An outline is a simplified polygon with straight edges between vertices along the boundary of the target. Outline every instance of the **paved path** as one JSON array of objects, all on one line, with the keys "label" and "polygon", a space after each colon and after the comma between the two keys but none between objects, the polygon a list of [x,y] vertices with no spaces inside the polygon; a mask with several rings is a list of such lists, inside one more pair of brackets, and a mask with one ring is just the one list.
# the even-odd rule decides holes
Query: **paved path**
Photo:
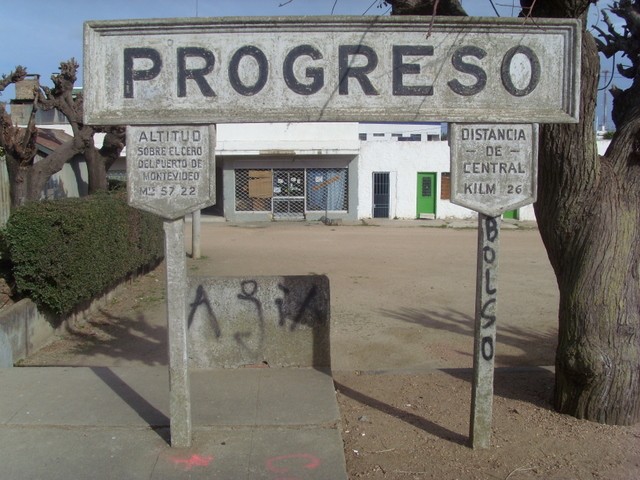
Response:
[{"label": "paved path", "polygon": [[48,367],[44,368],[0,368],[0,478],[13,480],[156,479],[300,479],[347,479],[339,422],[340,418],[331,377],[325,373],[310,369],[253,369],[196,371],[191,374],[194,438],[191,449],[169,448],[168,389],[168,373],[165,367]]}]

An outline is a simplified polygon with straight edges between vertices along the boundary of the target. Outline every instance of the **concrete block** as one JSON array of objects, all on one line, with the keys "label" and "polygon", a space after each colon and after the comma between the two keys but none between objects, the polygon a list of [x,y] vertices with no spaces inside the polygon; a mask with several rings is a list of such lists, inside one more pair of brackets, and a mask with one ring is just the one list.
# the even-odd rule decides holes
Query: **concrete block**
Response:
[{"label": "concrete block", "polygon": [[0,330],[0,368],[5,368],[13,366],[13,361],[12,348],[8,337],[4,331]]},{"label": "concrete block", "polygon": [[50,342],[56,331],[45,315],[39,312],[35,304],[30,299],[24,299],[3,310],[0,320],[0,328],[6,335],[11,346],[13,363],[17,362]]},{"label": "concrete block", "polygon": [[328,277],[319,275],[297,276],[190,278],[187,305],[187,313],[189,329],[189,353],[191,366],[197,368],[236,367],[266,363],[272,366],[330,367],[330,293]]}]

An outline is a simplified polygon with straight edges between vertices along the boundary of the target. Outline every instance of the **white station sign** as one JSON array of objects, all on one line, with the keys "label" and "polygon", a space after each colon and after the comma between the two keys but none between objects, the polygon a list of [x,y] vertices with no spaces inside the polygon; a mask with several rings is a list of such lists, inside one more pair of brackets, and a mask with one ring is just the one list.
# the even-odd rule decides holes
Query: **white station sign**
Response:
[{"label": "white station sign", "polygon": [[84,92],[85,123],[92,124],[202,124],[240,122],[371,121],[419,122],[423,121],[577,123],[579,104],[580,24],[577,20],[536,19],[535,23],[521,19],[487,18],[442,18],[432,25],[429,17],[370,17],[197,18],[153,20],[91,21],[85,23]]}]

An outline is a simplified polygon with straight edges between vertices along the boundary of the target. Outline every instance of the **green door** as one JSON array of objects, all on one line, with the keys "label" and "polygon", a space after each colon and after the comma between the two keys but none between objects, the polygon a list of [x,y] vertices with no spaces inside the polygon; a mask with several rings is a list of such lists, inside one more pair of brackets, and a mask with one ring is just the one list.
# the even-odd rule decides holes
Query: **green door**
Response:
[{"label": "green door", "polygon": [[436,173],[429,173],[419,172],[417,179],[417,218],[435,218],[436,210]]},{"label": "green door", "polygon": [[511,219],[518,220],[518,210],[516,209],[514,210],[505,211],[502,216],[506,219]]}]

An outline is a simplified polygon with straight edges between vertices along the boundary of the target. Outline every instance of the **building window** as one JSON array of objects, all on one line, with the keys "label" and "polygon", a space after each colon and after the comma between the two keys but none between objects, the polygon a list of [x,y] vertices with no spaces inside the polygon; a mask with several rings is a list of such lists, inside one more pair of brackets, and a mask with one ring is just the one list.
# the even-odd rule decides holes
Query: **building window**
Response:
[{"label": "building window", "polygon": [[411,134],[408,136],[402,136],[398,138],[398,141],[421,141],[422,137],[421,134]]},{"label": "building window", "polygon": [[269,169],[239,169],[235,171],[235,211],[271,211],[272,189],[272,171]]},{"label": "building window", "polygon": [[440,191],[441,193],[440,198],[443,200],[449,200],[451,195],[451,180],[449,172],[441,172],[441,187]]},{"label": "building window", "polygon": [[347,211],[348,207],[348,177],[346,168],[321,168],[319,169],[307,169],[307,211]]},{"label": "building window", "polygon": [[318,211],[348,211],[348,168],[308,168],[306,169],[235,169],[235,212],[271,212],[275,215],[290,216],[302,216],[305,212]]}]

